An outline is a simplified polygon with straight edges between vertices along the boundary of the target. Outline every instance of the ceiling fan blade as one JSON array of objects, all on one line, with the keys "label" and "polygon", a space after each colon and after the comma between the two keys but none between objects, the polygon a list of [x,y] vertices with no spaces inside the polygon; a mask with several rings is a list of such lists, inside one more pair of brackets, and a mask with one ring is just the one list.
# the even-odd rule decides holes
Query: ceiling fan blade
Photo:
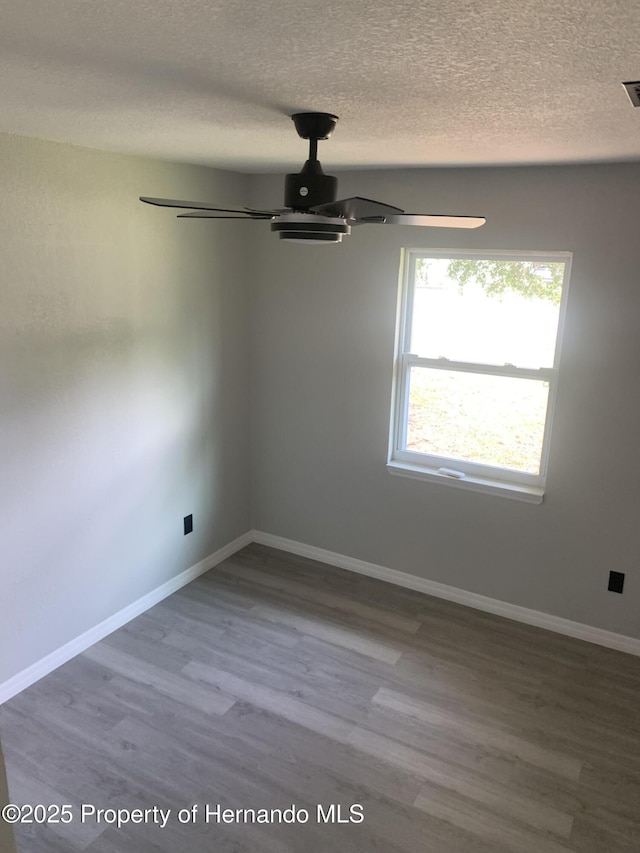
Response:
[{"label": "ceiling fan blade", "polygon": [[265,220],[267,221],[273,218],[271,214],[260,214],[250,213],[243,211],[237,211],[229,214],[222,212],[202,210],[203,211],[193,211],[181,214],[178,214],[177,218],[194,218],[217,219],[230,219],[250,221]]},{"label": "ceiling fan blade", "polygon": [[367,217],[385,217],[391,214],[402,214],[403,210],[399,208],[366,198],[358,197],[353,197],[315,206],[309,209],[313,212],[329,216],[342,217],[348,220],[361,220]]},{"label": "ceiling fan blade", "polygon": [[186,201],[171,199],[147,197],[140,197],[141,201],[149,204],[163,207],[188,209],[210,211],[216,211],[224,213],[238,213],[242,214],[246,212],[241,209],[232,209],[220,208],[208,203]]},{"label": "ceiling fan blade", "polygon": [[292,211],[288,208],[285,208],[269,210],[261,210],[245,207],[244,210],[256,214],[264,214],[270,216],[276,216],[285,213],[289,213]]},{"label": "ceiling fan blade", "polygon": [[366,223],[409,225],[427,227],[460,228],[472,229],[480,227],[486,223],[486,219],[482,217],[447,215],[429,215],[401,213],[378,216],[369,216],[361,218],[359,222]]}]

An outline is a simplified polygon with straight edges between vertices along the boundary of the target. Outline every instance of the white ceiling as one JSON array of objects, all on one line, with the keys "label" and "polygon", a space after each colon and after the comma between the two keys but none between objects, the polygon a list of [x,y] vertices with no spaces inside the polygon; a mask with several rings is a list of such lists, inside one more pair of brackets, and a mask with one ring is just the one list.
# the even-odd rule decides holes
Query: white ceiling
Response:
[{"label": "white ceiling", "polygon": [[341,117],[332,141],[321,143],[319,155],[326,168],[640,160],[640,108],[633,108],[620,82],[640,79],[640,5],[637,0],[574,0],[573,4],[548,0],[390,0],[161,0],[0,0],[0,130],[99,148],[256,172],[298,169],[307,151],[287,116],[296,111],[328,111]]}]

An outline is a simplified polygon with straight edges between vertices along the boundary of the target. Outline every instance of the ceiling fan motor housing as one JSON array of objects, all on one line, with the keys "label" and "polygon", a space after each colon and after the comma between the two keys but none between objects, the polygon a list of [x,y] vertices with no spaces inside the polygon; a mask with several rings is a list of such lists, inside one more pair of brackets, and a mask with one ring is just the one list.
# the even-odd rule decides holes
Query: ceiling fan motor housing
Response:
[{"label": "ceiling fan motor housing", "polygon": [[300,173],[286,175],[285,182],[284,205],[292,210],[307,211],[312,207],[335,201],[337,197],[337,178],[323,173],[320,163],[316,161],[307,161]]}]

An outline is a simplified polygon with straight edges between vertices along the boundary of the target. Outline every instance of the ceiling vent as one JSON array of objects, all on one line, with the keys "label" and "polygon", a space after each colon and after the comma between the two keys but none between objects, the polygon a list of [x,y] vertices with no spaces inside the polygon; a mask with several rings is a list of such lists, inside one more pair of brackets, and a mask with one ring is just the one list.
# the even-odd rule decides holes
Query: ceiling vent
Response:
[{"label": "ceiling vent", "polygon": [[622,84],[626,90],[629,97],[634,107],[640,107],[640,81],[635,82],[626,82]]}]

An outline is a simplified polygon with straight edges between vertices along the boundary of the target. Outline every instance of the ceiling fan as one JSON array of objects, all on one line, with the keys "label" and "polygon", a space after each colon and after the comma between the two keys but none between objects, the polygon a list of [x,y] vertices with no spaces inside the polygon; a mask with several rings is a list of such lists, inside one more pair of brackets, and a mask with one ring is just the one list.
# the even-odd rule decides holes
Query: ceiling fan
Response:
[{"label": "ceiling fan", "polygon": [[187,213],[179,214],[179,218],[194,218],[267,220],[271,221],[271,230],[278,233],[281,239],[296,242],[314,241],[318,243],[340,242],[344,236],[350,234],[351,226],[370,223],[426,226],[452,228],[478,228],[486,222],[485,217],[409,214],[400,208],[366,198],[358,197],[337,200],[337,178],[324,173],[317,156],[317,142],[330,138],[338,120],[337,116],[326,113],[297,113],[292,116],[299,137],[309,140],[309,157],[299,173],[285,175],[284,208],[268,210],[222,208],[206,203],[140,196],[142,202],[163,207],[187,209]]}]

